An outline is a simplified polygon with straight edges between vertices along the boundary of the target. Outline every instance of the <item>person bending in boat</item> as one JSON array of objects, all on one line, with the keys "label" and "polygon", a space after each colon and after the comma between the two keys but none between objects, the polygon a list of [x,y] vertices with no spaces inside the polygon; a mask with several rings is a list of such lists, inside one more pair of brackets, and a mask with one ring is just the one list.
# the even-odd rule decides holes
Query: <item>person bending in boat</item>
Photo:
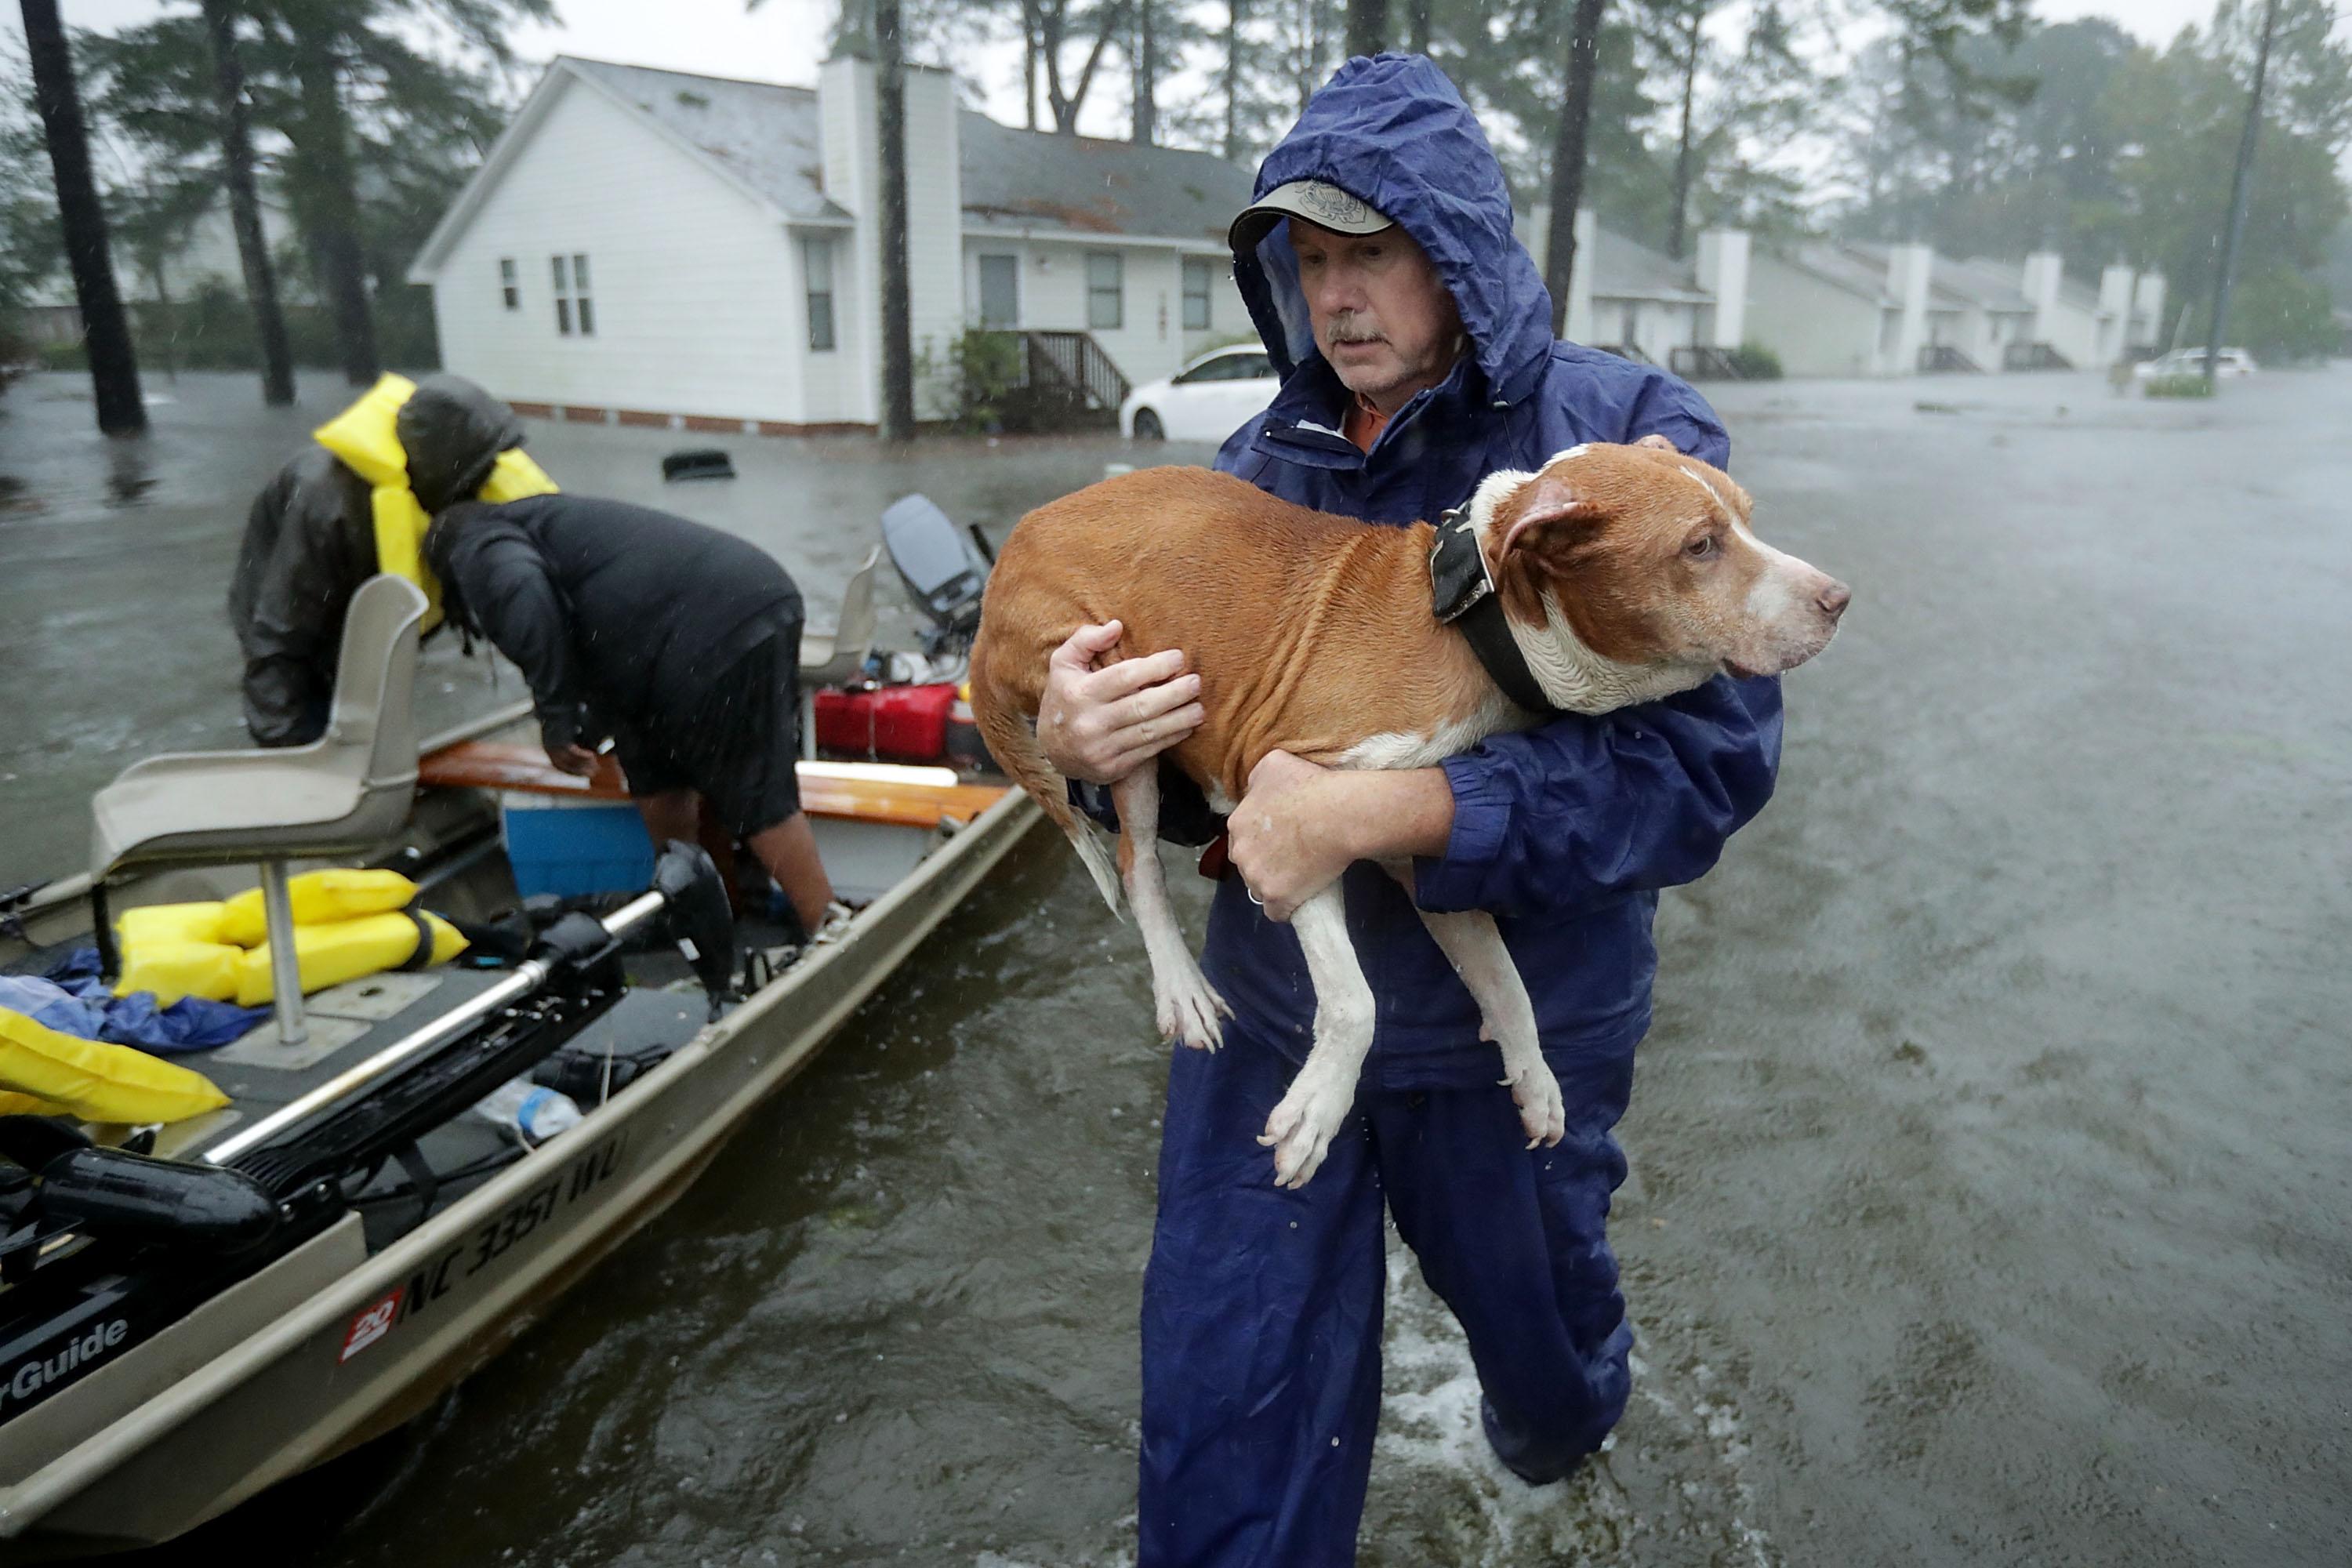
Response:
[{"label": "person bending in boat", "polygon": [[[324,446],[313,442],[275,475],[252,503],[228,596],[228,613],[244,657],[243,698],[247,732],[262,747],[302,746],[320,738],[327,726],[347,605],[360,585],[380,569],[371,483]],[[508,406],[466,377],[438,374],[420,381],[397,415],[396,431],[405,453],[410,487],[427,513],[479,489],[502,451],[522,445],[524,429]]]},{"label": "person bending in boat", "polygon": [[746,843],[788,898],[805,933],[819,933],[834,909],[832,889],[797,794],[797,674],[803,607],[797,587],[775,559],[743,540],[679,517],[618,501],[554,492],[499,504],[464,500],[440,510],[425,538],[425,559],[441,584],[445,614],[453,624],[487,638],[520,668],[531,689],[544,748],[554,765],[581,776],[593,771],[598,743],[611,738],[635,801],[656,843],[695,840],[699,796],[709,799],[723,826]]}]

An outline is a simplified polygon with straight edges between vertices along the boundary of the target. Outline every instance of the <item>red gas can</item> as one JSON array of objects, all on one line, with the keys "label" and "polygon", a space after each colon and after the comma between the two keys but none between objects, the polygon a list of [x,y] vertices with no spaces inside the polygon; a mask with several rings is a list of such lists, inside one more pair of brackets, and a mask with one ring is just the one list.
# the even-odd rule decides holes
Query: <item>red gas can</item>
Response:
[{"label": "red gas can", "polygon": [[949,714],[956,700],[956,687],[949,684],[887,687],[861,691],[818,690],[814,697],[817,744],[820,750],[880,760],[936,763],[946,755]]}]

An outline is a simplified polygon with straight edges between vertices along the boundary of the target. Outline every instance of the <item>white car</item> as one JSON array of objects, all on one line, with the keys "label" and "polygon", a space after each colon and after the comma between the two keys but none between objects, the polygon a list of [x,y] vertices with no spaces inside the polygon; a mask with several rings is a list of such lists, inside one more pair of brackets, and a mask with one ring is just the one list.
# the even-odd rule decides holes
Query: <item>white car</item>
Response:
[{"label": "white car", "polygon": [[1220,443],[1270,404],[1280,385],[1263,346],[1251,344],[1216,349],[1198,357],[1175,375],[1135,389],[1120,406],[1121,433],[1139,441],[1168,439]]},{"label": "white car", "polygon": [[[2178,350],[2155,359],[2140,363],[2134,367],[2133,374],[2138,381],[2177,375],[2203,375],[2206,368],[2206,350],[2200,348]],[[2221,378],[2249,375],[2259,369],[2252,355],[2242,348],[2225,347],[2221,350],[2215,374]]]}]

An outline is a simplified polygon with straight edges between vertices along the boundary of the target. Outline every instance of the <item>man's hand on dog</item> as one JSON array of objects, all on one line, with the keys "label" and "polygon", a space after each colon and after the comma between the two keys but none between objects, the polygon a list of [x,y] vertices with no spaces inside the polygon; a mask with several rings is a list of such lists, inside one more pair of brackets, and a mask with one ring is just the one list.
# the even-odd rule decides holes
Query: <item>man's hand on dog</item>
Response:
[{"label": "man's hand on dog", "polygon": [[1038,716],[1038,738],[1048,760],[1064,777],[1097,784],[1111,784],[1189,736],[1203,720],[1198,675],[1184,674],[1185,655],[1175,649],[1097,667],[1097,661],[1116,648],[1123,631],[1116,620],[1104,625],[1081,626],[1053,654]]},{"label": "man's hand on dog", "polygon": [[1299,904],[1332,883],[1357,857],[1344,837],[1345,824],[1319,798],[1341,775],[1280,750],[1269,752],[1251,772],[1246,795],[1227,818],[1228,855],[1249,891],[1273,921],[1286,921]]},{"label": "man's hand on dog", "polygon": [[1444,853],[1452,829],[1452,789],[1444,770],[1360,771],[1328,769],[1278,750],[1268,753],[1252,771],[1246,795],[1228,817],[1228,858],[1252,895],[1274,921],[1287,921],[1299,905],[1328,887],[1356,859],[1400,861]]}]

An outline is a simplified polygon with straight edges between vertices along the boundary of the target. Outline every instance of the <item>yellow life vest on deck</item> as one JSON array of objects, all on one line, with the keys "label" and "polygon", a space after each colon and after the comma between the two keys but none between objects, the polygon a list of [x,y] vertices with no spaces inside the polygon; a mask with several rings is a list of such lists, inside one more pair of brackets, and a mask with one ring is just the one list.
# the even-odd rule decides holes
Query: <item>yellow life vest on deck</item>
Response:
[{"label": "yellow life vest on deck", "polygon": [[178,1121],[228,1104],[228,1097],[203,1075],[130,1047],[79,1038],[51,1029],[14,1010],[0,1007],[0,1114],[69,1115],[84,1121],[125,1123]]},{"label": "yellow life vest on deck", "polygon": [[[416,389],[413,381],[387,373],[350,407],[313,433],[314,438],[371,485],[373,531],[380,571],[408,579],[426,595],[428,606],[422,628],[429,631],[442,621],[440,585],[424,562],[421,545],[431,520],[410,489],[406,455],[397,434],[397,413]],[[520,447],[499,452],[488,478],[476,493],[478,500],[501,502],[559,490],[557,486]]]},{"label": "yellow life vest on deck", "polygon": [[[467,945],[459,931],[437,915],[402,913],[417,895],[414,882],[390,870],[327,868],[302,873],[289,882],[299,968],[306,993],[395,967],[417,968],[448,962]],[[261,891],[256,888],[220,902],[144,906],[125,910],[116,922],[121,966],[116,994],[150,990],[163,1007],[188,995],[257,1007],[274,997]]]}]

